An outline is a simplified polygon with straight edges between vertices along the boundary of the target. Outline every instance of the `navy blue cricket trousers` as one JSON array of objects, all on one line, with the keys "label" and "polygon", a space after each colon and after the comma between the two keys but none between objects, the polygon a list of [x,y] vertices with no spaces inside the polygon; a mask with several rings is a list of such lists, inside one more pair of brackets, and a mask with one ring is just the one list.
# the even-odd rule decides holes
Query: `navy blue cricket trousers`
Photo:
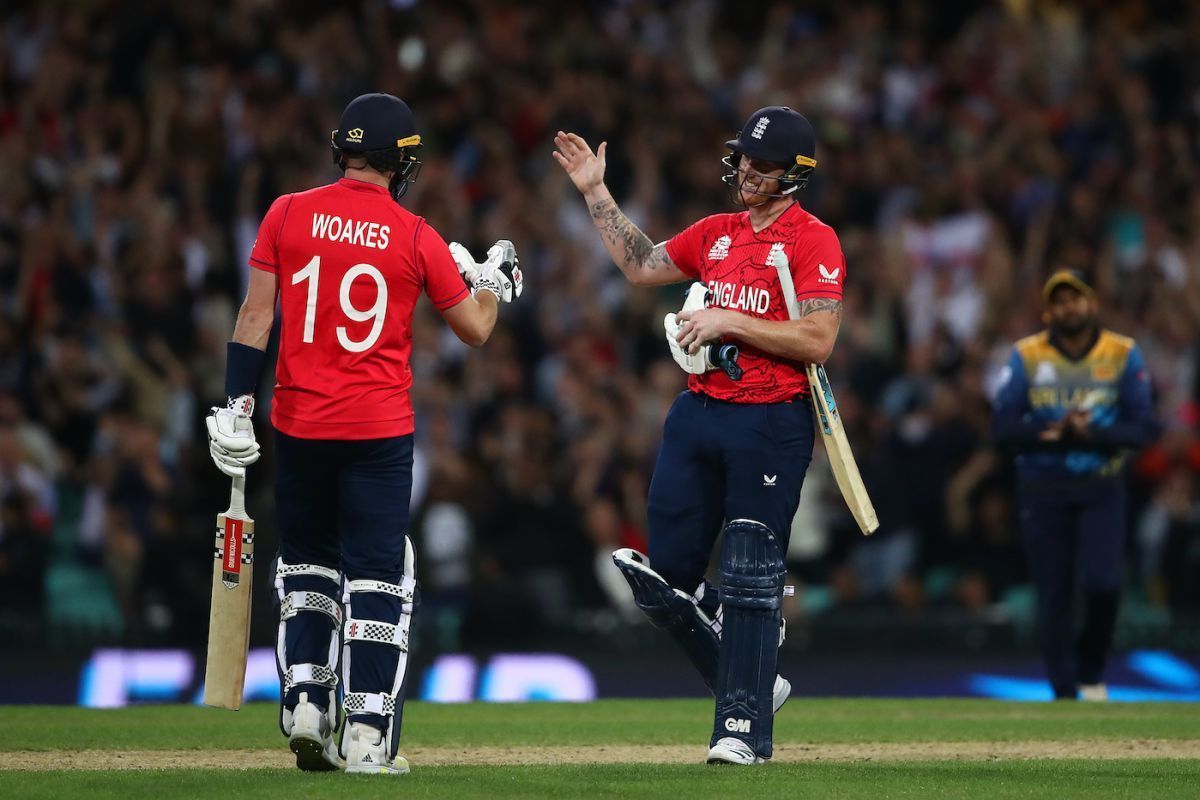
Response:
[{"label": "navy blue cricket trousers", "polygon": [[[276,431],[276,461],[275,490],[280,542],[280,559],[287,564],[312,564],[338,570],[346,580],[371,579],[398,585],[402,577],[412,481],[413,435],[358,441],[297,439]],[[358,641],[350,679],[355,691],[390,692],[398,665],[399,651],[389,645]],[[333,622],[311,613],[297,615],[286,626],[286,648],[289,663],[327,663]],[[376,619],[395,624],[399,616],[399,599],[380,593],[358,593],[353,599],[353,616],[358,619]],[[320,577],[299,576],[288,579],[290,589],[329,593],[330,583]],[[299,688],[283,699],[288,708],[295,704]]]},{"label": "navy blue cricket trousers", "polygon": [[[1122,479],[1108,478],[1087,481],[1049,483],[1022,481],[1018,492],[1019,514],[1028,567],[1036,588],[1039,643],[1048,678],[1057,698],[1075,698],[1078,684],[1100,683],[1114,632],[1122,581],[1125,534],[1125,491]],[[1080,610],[1083,618],[1077,634],[1077,617]],[[1082,610],[1075,599],[1082,596]]]},{"label": "navy blue cricket trousers", "polygon": [[773,530],[785,552],[807,467],[811,460],[814,441],[813,411],[808,397],[772,404],[738,404],[715,400],[687,390],[678,396],[668,414],[648,497],[649,558],[651,567],[674,587],[693,594],[703,580],[716,539],[726,520],[745,518],[761,522]]}]

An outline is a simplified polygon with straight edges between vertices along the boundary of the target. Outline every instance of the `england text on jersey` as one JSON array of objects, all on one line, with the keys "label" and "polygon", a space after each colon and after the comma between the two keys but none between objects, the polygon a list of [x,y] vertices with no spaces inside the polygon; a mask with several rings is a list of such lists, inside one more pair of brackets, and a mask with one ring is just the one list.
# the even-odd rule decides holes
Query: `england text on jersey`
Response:
[{"label": "england text on jersey", "polygon": [[756,313],[761,315],[766,313],[770,305],[770,294],[766,289],[720,281],[709,281],[708,286],[713,293],[711,305],[726,308]]}]

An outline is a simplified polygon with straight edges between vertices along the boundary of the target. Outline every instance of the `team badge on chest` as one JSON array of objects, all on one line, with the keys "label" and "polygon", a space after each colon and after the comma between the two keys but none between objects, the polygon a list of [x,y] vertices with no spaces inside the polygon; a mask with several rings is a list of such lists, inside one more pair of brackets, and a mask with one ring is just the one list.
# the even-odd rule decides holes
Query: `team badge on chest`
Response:
[{"label": "team badge on chest", "polygon": [[713,261],[721,261],[728,257],[731,244],[731,237],[727,235],[723,235],[716,240],[711,247],[708,253],[708,260]]}]

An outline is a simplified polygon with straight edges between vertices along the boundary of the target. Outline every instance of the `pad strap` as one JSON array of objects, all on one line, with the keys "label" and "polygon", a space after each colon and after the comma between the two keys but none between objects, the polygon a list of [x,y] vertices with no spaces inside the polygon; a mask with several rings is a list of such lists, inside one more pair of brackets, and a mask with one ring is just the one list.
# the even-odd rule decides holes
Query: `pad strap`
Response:
[{"label": "pad strap", "polygon": [[336,570],[318,565],[304,564],[289,565],[279,561],[275,577],[280,578],[303,575],[322,577],[340,585],[341,581],[341,574]]},{"label": "pad strap", "polygon": [[350,618],[346,621],[344,631],[344,641],[348,643],[354,641],[364,641],[390,645],[394,646],[402,652],[408,652],[409,637],[407,626],[398,625],[374,620],[367,620]]},{"label": "pad strap", "polygon": [[723,612],[717,588],[703,579],[696,591],[691,597],[700,617],[719,638],[722,630],[722,616]]},{"label": "pad strap", "polygon": [[326,665],[307,663],[290,665],[287,669],[285,675],[285,693],[300,684],[315,683],[333,689],[337,684],[338,680],[335,671]]},{"label": "pad strap", "polygon": [[322,613],[329,617],[335,625],[340,626],[343,620],[341,606],[332,598],[319,592],[309,591],[294,591],[287,594],[281,604],[281,620],[289,620],[301,611],[314,611]]},{"label": "pad strap", "polygon": [[349,692],[345,694],[343,705],[346,714],[360,714],[364,713],[377,714],[390,717],[394,715],[396,708],[396,702],[394,697],[388,694],[376,693]]},{"label": "pad strap", "polygon": [[404,603],[413,603],[415,582],[406,577],[400,585],[393,584],[381,581],[362,579],[349,581],[347,590],[354,593],[363,592],[375,592],[387,594],[400,598]]}]

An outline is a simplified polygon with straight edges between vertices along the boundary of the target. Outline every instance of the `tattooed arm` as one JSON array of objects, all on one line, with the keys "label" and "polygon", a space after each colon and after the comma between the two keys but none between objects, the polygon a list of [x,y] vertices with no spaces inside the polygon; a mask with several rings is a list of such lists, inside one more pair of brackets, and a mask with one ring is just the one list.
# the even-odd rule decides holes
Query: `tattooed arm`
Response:
[{"label": "tattooed arm", "polygon": [[575,186],[583,195],[592,218],[611,257],[629,281],[636,285],[662,285],[687,280],[687,276],[675,265],[667,253],[665,243],[655,244],[622,213],[603,181],[605,162],[606,143],[601,143],[595,155],[582,137],[560,131],[554,140],[558,149],[552,154],[570,177]]},{"label": "tattooed arm", "polygon": [[668,284],[687,280],[687,276],[674,264],[667,252],[665,242],[656,245],[635,225],[624,214],[603,185],[585,195],[590,214],[612,259],[631,283],[646,286]]},{"label": "tattooed arm", "polygon": [[701,344],[726,337],[736,340],[785,359],[809,363],[823,363],[831,354],[837,335],[841,317],[841,300],[829,298],[818,298],[800,301],[798,319],[781,321],[765,320],[728,309],[712,308],[678,314],[677,318],[685,323],[679,343],[693,350]]}]

